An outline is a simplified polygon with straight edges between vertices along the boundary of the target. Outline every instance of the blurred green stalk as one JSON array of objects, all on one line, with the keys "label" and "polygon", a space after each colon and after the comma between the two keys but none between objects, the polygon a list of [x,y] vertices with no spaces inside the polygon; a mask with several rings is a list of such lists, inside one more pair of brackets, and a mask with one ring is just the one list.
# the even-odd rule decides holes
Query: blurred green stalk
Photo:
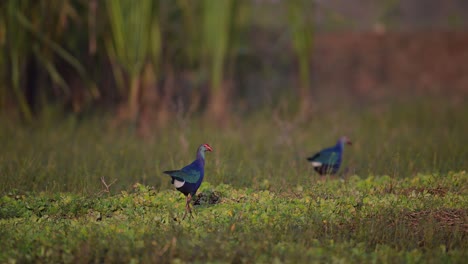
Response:
[{"label": "blurred green stalk", "polygon": [[222,83],[225,66],[225,62],[228,51],[228,46],[231,34],[230,29],[233,17],[233,0],[220,0],[214,1],[208,0],[204,0],[202,12],[203,16],[202,49],[202,57],[204,62],[204,66],[208,70],[210,77],[210,82],[211,98],[209,104],[209,112],[217,118],[221,118],[223,117],[226,105],[225,91]]},{"label": "blurred green stalk", "polygon": [[159,56],[159,51],[154,50],[155,46],[160,47],[159,29],[151,29],[159,25],[153,21],[153,1],[149,0],[141,0],[137,1],[129,0],[107,0],[106,5],[111,31],[112,45],[108,45],[109,53],[111,57],[115,56],[115,58],[128,76],[130,80],[130,86],[127,92],[127,100],[129,114],[131,121],[136,121],[138,112],[141,77],[143,67],[150,54],[154,56]]},{"label": "blurred green stalk", "polygon": [[292,0],[287,1],[288,9],[288,19],[292,34],[293,49],[297,57],[299,69],[299,86],[298,95],[301,100],[301,114],[305,114],[309,110],[310,100],[310,66],[311,62],[310,62],[313,44],[313,24],[310,20],[312,16],[310,8],[311,2],[303,0]]},{"label": "blurred green stalk", "polygon": [[28,38],[26,30],[22,27],[17,18],[18,14],[27,6],[28,2],[19,0],[17,1],[8,1],[4,13],[6,24],[6,36],[8,44],[6,47],[11,69],[11,78],[10,80],[13,92],[22,115],[26,121],[30,121],[32,118],[32,112],[21,89],[20,77],[21,78],[22,67],[28,55],[31,51],[28,45],[30,42]]}]

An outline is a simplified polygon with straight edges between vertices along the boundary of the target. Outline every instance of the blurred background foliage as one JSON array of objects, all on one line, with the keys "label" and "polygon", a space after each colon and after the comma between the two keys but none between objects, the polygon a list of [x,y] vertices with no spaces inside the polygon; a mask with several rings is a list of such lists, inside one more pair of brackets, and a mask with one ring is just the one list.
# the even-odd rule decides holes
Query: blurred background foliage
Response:
[{"label": "blurred background foliage", "polygon": [[339,177],[378,175],[406,177],[424,173],[442,173],[467,169],[468,153],[465,145],[467,128],[468,62],[467,1],[411,0],[352,1],[342,0],[64,0],[2,0],[0,4],[0,179],[0,193],[10,189],[40,190],[93,191],[100,188],[99,177],[118,178],[117,189],[127,189],[136,181],[168,189],[170,181],[153,173],[181,166],[193,158],[193,151],[200,142],[210,143],[214,148],[207,171],[212,184],[229,183],[238,187],[267,185],[265,180],[278,188],[295,188],[297,181],[304,183],[314,174],[305,158],[317,150],[333,144],[339,136],[348,135],[354,142]]},{"label": "blurred background foliage", "polygon": [[[396,0],[366,1],[357,6],[347,1],[267,0],[202,0],[198,1],[180,0],[46,0],[5,0],[0,2],[0,106],[1,114],[28,122],[55,109],[62,113],[79,115],[103,110],[112,112],[117,124],[128,123],[144,132],[155,126],[162,126],[176,114],[204,114],[221,125],[231,113],[278,107],[285,100],[292,100],[295,112],[305,117],[313,108],[313,102],[326,87],[321,85],[318,73],[324,67],[320,58],[320,37],[325,32],[371,32],[383,34],[388,31],[432,31],[436,29],[444,31],[465,30],[467,24],[463,16],[468,10],[467,1],[400,1]],[[369,78],[353,73],[361,80],[357,85],[365,88]],[[338,73],[332,79],[341,79],[336,65],[329,71]],[[346,42],[346,37],[331,43]],[[364,62],[358,58],[354,65]],[[347,90],[346,83],[339,88]]]}]

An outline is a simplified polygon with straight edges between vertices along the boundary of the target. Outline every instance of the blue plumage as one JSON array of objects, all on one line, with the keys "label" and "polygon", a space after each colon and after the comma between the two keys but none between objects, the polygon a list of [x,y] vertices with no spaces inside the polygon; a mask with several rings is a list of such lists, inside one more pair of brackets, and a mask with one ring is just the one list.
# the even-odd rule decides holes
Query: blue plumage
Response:
[{"label": "blue plumage", "polygon": [[347,144],[352,145],[351,141],[345,136],[340,138],[335,146],[324,149],[312,156],[306,159],[312,164],[314,168],[320,175],[329,174],[335,174],[339,169],[341,164],[344,145]]},{"label": "blue plumage", "polygon": [[207,144],[203,144],[198,148],[196,158],[192,163],[186,166],[179,170],[164,171],[164,173],[170,175],[172,179],[171,182],[176,188],[186,196],[186,211],[183,218],[185,218],[187,212],[191,212],[190,204],[191,198],[195,195],[201,184],[203,180],[204,176],[205,154],[206,151],[212,151],[211,146]]}]

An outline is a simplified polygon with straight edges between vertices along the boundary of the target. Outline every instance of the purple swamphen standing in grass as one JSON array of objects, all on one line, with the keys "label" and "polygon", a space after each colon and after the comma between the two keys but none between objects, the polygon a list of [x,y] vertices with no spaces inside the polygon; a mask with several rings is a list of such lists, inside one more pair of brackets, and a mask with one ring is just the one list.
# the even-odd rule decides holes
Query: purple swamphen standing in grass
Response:
[{"label": "purple swamphen standing in grass", "polygon": [[345,136],[340,138],[335,146],[324,149],[312,156],[306,159],[311,163],[314,168],[320,175],[329,174],[335,174],[339,170],[341,163],[344,146],[345,144],[352,145],[351,141]]},{"label": "purple swamphen standing in grass", "polygon": [[179,170],[164,171],[164,173],[170,175],[172,179],[171,183],[175,186],[177,190],[183,193],[186,197],[186,204],[185,208],[186,210],[183,218],[184,220],[188,212],[192,217],[192,211],[190,206],[190,202],[192,198],[196,193],[200,186],[203,180],[204,176],[205,154],[206,151],[213,151],[210,145],[206,144],[202,144],[197,150],[196,159],[190,164],[186,166]]}]

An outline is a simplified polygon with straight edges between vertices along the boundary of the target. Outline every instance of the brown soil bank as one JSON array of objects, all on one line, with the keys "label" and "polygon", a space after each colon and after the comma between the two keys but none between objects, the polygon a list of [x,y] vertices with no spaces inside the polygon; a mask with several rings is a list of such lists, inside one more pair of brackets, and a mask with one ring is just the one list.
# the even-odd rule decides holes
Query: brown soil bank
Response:
[{"label": "brown soil bank", "polygon": [[448,92],[457,94],[468,95],[468,32],[336,32],[334,33],[321,33],[316,35],[315,50],[313,61],[313,72],[316,85],[331,88],[344,87],[357,94],[379,93],[391,89],[401,89],[406,91],[423,92]]}]

